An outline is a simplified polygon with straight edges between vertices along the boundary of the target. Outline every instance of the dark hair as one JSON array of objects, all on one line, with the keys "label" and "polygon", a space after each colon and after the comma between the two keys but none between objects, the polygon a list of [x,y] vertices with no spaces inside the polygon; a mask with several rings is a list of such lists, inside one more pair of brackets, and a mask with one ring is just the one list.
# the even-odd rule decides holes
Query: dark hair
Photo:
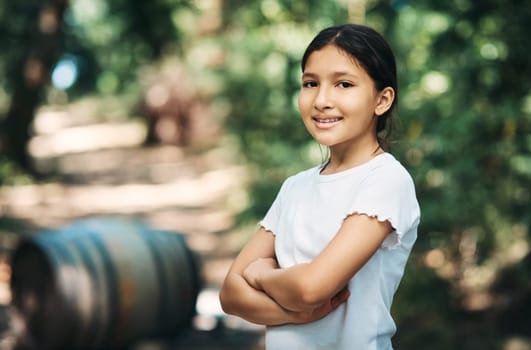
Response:
[{"label": "dark hair", "polygon": [[370,27],[356,24],[344,24],[323,29],[311,42],[304,53],[301,64],[302,71],[304,71],[308,58],[313,52],[321,49],[328,45],[332,45],[337,47],[349,55],[359,63],[373,80],[378,91],[382,90],[386,87],[392,87],[395,92],[395,97],[391,106],[388,111],[378,118],[376,129],[377,137],[380,146],[384,149],[388,150],[392,127],[392,122],[395,112],[398,98],[396,64],[393,52],[386,40],[380,34]]}]

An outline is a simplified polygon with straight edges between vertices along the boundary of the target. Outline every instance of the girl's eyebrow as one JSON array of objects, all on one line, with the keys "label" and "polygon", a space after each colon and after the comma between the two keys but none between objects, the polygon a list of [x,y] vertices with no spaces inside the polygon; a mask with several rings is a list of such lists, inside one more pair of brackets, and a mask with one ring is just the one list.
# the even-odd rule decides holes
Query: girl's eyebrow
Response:
[{"label": "girl's eyebrow", "polygon": [[302,78],[316,78],[317,76],[316,74],[307,72],[304,72],[302,76]]},{"label": "girl's eyebrow", "polygon": [[[332,77],[335,78],[343,76],[349,76],[353,78],[356,78],[359,77],[355,74],[350,72],[342,71],[336,71],[331,74]],[[304,78],[316,78],[320,75],[310,72],[304,72],[302,76]]]}]

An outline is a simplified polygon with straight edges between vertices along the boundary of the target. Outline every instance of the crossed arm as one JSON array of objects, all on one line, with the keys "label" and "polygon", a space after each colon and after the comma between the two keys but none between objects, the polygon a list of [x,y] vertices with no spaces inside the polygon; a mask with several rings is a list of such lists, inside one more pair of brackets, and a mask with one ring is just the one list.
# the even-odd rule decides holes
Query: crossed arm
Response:
[{"label": "crossed arm", "polygon": [[274,236],[262,228],[258,232],[247,244],[235,260],[226,277],[220,295],[221,304],[225,312],[236,315],[255,323],[269,325],[276,325],[288,323],[306,323],[322,318],[347,299],[349,295],[346,286],[351,277],[365,264],[376,251],[392,228],[388,221],[381,222],[365,215],[351,215],[346,219],[338,232],[323,251],[310,263],[300,264],[287,268],[277,268],[274,251]]}]

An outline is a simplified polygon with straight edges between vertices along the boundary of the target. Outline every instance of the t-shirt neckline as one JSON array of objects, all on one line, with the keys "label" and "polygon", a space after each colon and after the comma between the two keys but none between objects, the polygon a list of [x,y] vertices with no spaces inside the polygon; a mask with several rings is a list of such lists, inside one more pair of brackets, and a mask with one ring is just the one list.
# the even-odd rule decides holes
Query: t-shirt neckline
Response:
[{"label": "t-shirt neckline", "polygon": [[356,172],[362,171],[366,168],[375,164],[378,164],[380,161],[389,157],[394,157],[390,153],[386,152],[382,152],[384,153],[379,154],[365,162],[357,165],[351,168],[331,174],[321,174],[321,171],[327,163],[327,161],[316,168],[318,181],[321,182],[326,182],[333,181],[339,178],[350,175]]}]

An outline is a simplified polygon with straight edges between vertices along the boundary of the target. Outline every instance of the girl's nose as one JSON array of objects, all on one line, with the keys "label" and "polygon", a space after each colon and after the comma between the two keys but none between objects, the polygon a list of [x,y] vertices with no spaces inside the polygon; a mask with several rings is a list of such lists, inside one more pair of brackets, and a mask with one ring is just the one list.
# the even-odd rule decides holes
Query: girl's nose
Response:
[{"label": "girl's nose", "polygon": [[323,86],[319,87],[319,88],[314,100],[314,106],[317,110],[321,111],[332,107],[332,104],[330,98],[330,93],[329,89]]}]

